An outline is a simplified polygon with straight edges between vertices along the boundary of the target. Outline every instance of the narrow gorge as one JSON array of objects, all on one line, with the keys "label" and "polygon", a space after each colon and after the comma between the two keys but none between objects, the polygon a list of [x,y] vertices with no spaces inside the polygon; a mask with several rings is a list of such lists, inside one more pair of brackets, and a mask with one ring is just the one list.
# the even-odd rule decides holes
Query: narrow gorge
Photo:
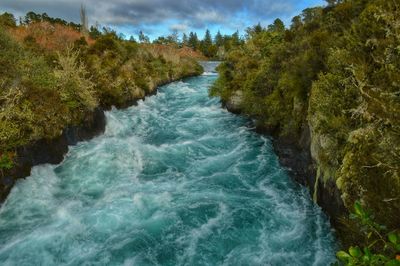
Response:
[{"label": "narrow gorge", "polygon": [[335,261],[336,243],[327,218],[313,202],[307,190],[293,181],[279,163],[270,139],[252,131],[252,122],[221,109],[218,98],[209,98],[208,89],[218,76],[207,70],[202,76],[186,79],[161,87],[157,94],[125,110],[113,110],[106,112],[106,129],[103,135],[72,147],[60,165],[41,165],[34,167],[31,176],[17,182],[0,211],[0,261],[5,265],[77,265],[81,264],[126,265],[327,265]]}]

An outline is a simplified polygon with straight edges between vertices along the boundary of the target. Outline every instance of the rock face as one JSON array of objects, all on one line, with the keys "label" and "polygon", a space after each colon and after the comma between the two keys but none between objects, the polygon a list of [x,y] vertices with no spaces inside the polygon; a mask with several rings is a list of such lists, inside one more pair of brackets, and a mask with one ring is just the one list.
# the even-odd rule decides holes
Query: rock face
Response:
[{"label": "rock face", "polygon": [[339,219],[348,212],[342,201],[340,192],[332,178],[330,178],[325,182],[323,178],[319,178],[324,175],[321,171],[323,171],[318,164],[313,158],[311,152],[311,147],[312,137],[308,125],[304,125],[300,138],[292,137],[279,137],[275,136],[273,143],[276,152],[282,165],[288,168],[289,174],[299,183],[309,188],[311,195],[316,203],[323,209],[325,213],[329,215],[331,222],[334,226],[339,224]]},{"label": "rock face", "polygon": [[239,90],[238,90],[232,95],[228,101],[224,103],[224,106],[231,112],[236,114],[240,114],[241,112],[241,107],[243,99],[243,92]]},{"label": "rock face", "polygon": [[[281,165],[287,168],[290,176],[299,183],[309,188],[311,195],[316,203],[323,209],[325,213],[329,215],[332,225],[334,226],[339,224],[339,219],[348,212],[342,201],[340,192],[332,178],[325,182],[323,178],[318,178],[325,175],[312,155],[312,147],[315,148],[315,140],[316,136],[312,136],[310,130],[309,125],[304,124],[300,137],[295,135],[283,137],[279,135],[279,130],[272,128],[267,128],[257,125],[257,132],[269,135],[273,137],[273,146],[279,158]],[[230,112],[237,114],[241,113],[240,109],[242,94],[238,92],[227,101],[222,103]]]},{"label": "rock face", "polygon": [[0,185],[0,200],[3,201],[6,197],[17,179],[23,178],[30,175],[30,171],[33,166],[46,163],[57,164],[61,162],[68,151],[68,145],[75,145],[80,141],[87,140],[103,133],[105,129],[106,121],[104,111],[98,108],[87,116],[84,124],[80,126],[72,126],[68,127],[63,131],[62,135],[54,139],[42,139],[28,145],[22,146],[17,149],[17,156],[15,159],[15,167],[7,171],[2,173],[2,177]]}]

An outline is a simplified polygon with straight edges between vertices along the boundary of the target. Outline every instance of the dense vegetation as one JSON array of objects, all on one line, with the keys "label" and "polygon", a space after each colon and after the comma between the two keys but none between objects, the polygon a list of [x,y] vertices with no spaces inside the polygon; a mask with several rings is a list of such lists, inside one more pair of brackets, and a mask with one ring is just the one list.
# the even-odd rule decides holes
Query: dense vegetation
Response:
[{"label": "dense vegetation", "polygon": [[400,265],[400,231],[390,231],[388,232],[386,227],[375,222],[371,213],[363,207],[359,201],[356,201],[354,205],[354,213],[351,214],[351,218],[358,224],[361,234],[366,238],[365,246],[361,248],[358,246],[350,246],[347,251],[341,251],[337,252],[337,258],[346,265],[350,266],[353,265],[374,265],[396,266]]},{"label": "dense vegetation", "polygon": [[[223,35],[218,31],[216,35],[213,37],[207,28],[203,39],[200,39],[195,31],[188,34],[184,33],[180,39],[177,31],[175,31],[170,35],[166,37],[162,36],[158,38],[153,41],[154,44],[163,44],[174,45],[178,47],[189,47],[195,51],[199,51],[205,56],[210,59],[219,60],[223,60],[227,52],[231,51],[244,43],[240,36],[238,31],[230,35]],[[141,32],[139,36],[139,41],[144,43],[149,42],[149,38]]]},{"label": "dense vegetation", "polygon": [[[226,104],[234,102],[244,113],[256,118],[259,126],[269,130],[280,137],[299,138],[304,129],[309,127],[311,131],[311,152],[318,168],[318,178],[325,181],[334,180],[340,190],[344,204],[349,210],[358,199],[375,214],[377,222],[386,225],[389,231],[400,226],[400,45],[400,3],[396,0],[331,0],[326,7],[307,8],[301,15],[293,18],[290,28],[286,29],[281,21],[277,20],[266,29],[258,25],[248,29],[245,43],[227,54],[226,60],[219,68],[220,77],[212,89],[210,94],[220,96]],[[362,234],[346,234],[349,242],[367,242]]]},{"label": "dense vegetation", "polygon": [[[62,20],[50,18],[46,15],[40,15],[30,12],[17,27],[14,17],[7,13],[0,15],[0,171],[12,168],[12,163],[16,148],[39,139],[49,139],[59,136],[67,126],[83,124],[91,112],[96,108],[124,107],[152,92],[158,85],[184,77],[201,73],[202,69],[194,59],[197,55],[189,49],[179,49],[163,45],[140,44],[122,39],[114,32],[106,29],[101,32],[93,29],[88,33],[77,31],[80,27]],[[96,35],[95,40],[89,35]]]}]

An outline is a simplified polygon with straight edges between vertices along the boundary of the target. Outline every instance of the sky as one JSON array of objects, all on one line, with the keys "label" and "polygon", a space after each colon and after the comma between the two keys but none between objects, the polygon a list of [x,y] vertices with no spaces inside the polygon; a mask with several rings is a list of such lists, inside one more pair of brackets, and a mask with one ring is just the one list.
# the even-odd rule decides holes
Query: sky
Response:
[{"label": "sky", "polygon": [[224,34],[231,34],[238,30],[242,35],[247,27],[260,23],[264,26],[271,24],[276,18],[282,19],[288,27],[292,17],[299,14],[305,8],[324,5],[325,0],[201,0],[100,0],[0,0],[0,13],[7,12],[13,13],[16,17],[23,16],[29,11],[40,13],[46,12],[50,17],[58,17],[68,21],[79,23],[80,19],[79,11],[82,3],[86,6],[90,25],[97,23],[103,26],[108,26],[127,36],[136,36],[141,30],[152,39],[161,36],[166,36],[176,29],[180,33],[193,31],[198,33],[199,37],[203,37],[205,30],[209,28],[213,35],[219,30]]}]

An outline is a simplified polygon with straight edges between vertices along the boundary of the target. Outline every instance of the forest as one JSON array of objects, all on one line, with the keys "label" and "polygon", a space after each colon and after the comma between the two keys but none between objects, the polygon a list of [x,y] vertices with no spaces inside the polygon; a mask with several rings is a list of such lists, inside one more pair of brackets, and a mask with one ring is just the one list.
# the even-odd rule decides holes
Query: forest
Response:
[{"label": "forest", "polygon": [[[211,95],[220,96],[226,106],[256,119],[258,127],[278,137],[299,140],[305,129],[311,132],[310,150],[317,169],[317,179],[326,184],[333,181],[340,193],[342,201],[351,214],[356,206],[356,215],[364,217],[359,221],[343,214],[339,231],[345,246],[360,245],[391,254],[399,252],[395,233],[400,224],[400,38],[400,3],[395,0],[352,0],[340,1],[330,0],[325,7],[307,8],[298,16],[294,17],[288,29],[279,18],[265,29],[259,25],[248,28],[244,44],[229,52],[219,68],[220,77],[210,91]],[[383,231],[392,235],[392,243],[385,238]],[[345,253],[344,260],[350,259],[359,260]],[[352,252],[361,258],[362,251]],[[368,248],[363,254],[370,254]]]}]

